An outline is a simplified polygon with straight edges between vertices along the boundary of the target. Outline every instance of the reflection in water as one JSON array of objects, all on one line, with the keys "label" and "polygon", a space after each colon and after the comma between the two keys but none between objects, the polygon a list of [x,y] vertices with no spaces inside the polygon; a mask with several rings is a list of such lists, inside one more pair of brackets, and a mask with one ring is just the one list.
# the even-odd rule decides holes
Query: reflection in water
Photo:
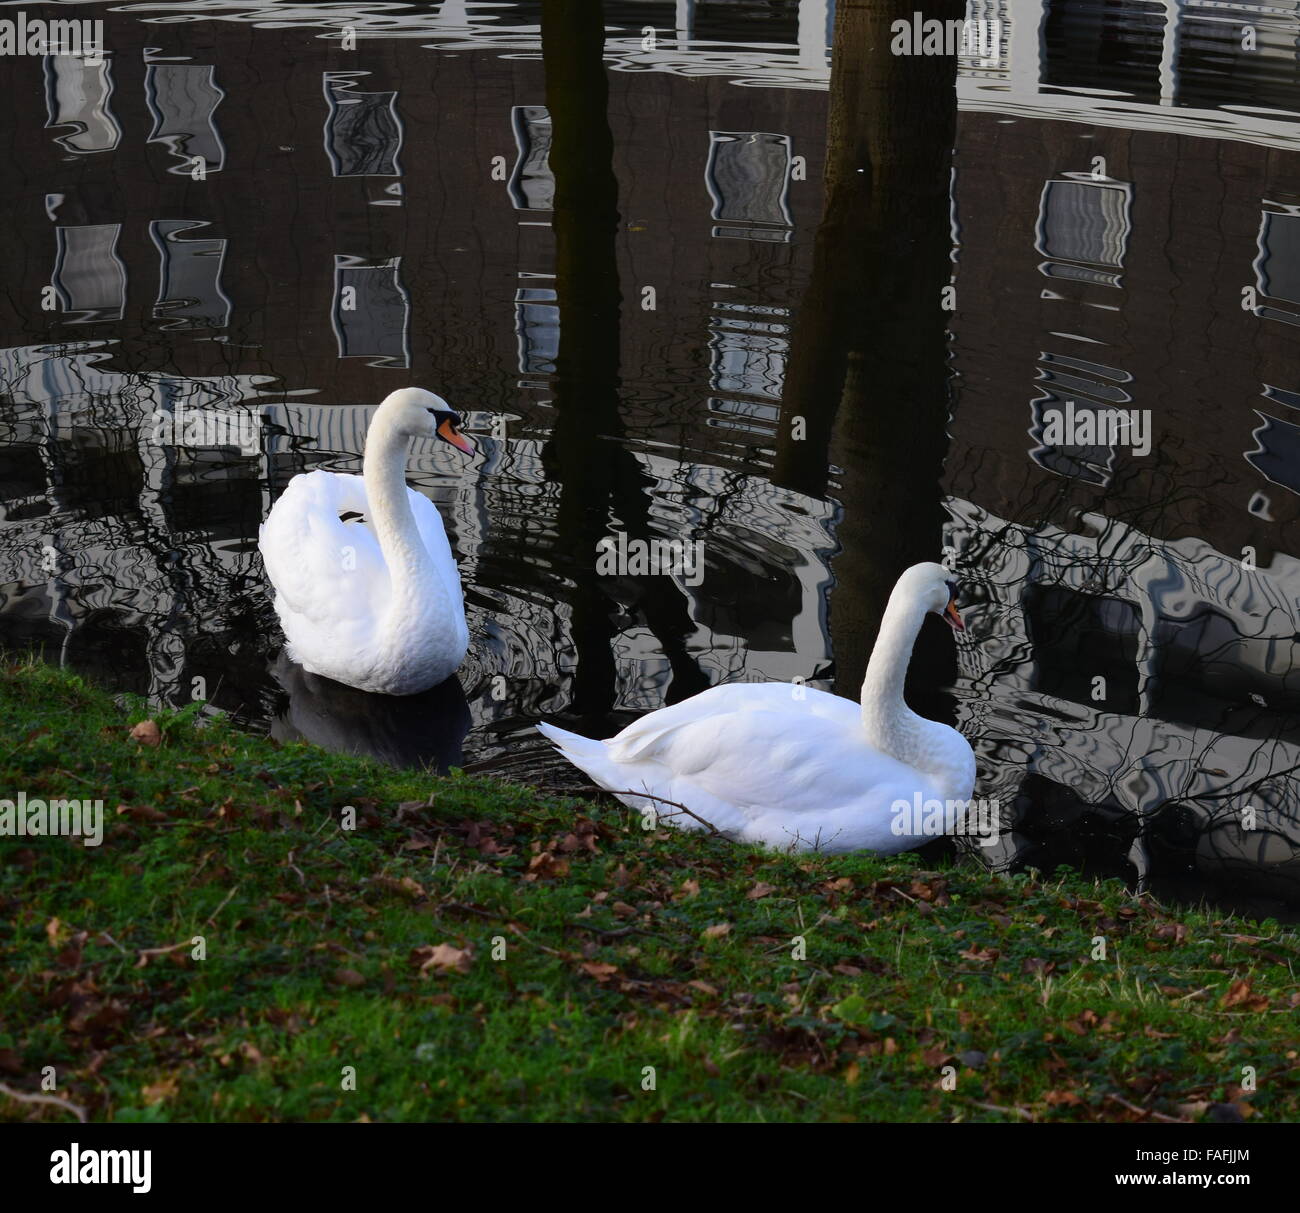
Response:
[{"label": "reflection in water", "polygon": [[[413,448],[409,481],[438,505],[463,574],[472,642],[465,668],[466,760],[551,776],[531,723],[555,717],[592,736],[719,681],[799,678],[854,695],[889,587],[900,568],[950,548],[970,629],[956,651],[921,636],[908,693],[927,716],[951,710],[980,757],[979,795],[1000,799],[1007,825],[998,865],[1077,863],[1197,896],[1232,874],[1256,896],[1299,899],[1300,388],[1293,345],[1300,309],[1300,102],[1291,6],[1253,6],[1258,52],[1242,51],[1233,14],[1199,6],[1033,0],[978,8],[1003,22],[996,47],[953,59],[885,55],[881,6],[808,0],[733,5],[580,4],[260,5],[156,5],[106,14],[106,62],[24,58],[6,66],[21,119],[8,124],[0,201],[14,220],[0,326],[0,638],[173,706],[204,696],[248,727],[346,739],[391,761],[455,761],[441,746],[465,721],[453,703],[408,718],[287,679],[289,702],[271,674],[279,641],[256,546],[257,526],[291,475],[317,466],[358,472],[370,401],[411,382],[437,390],[465,415],[484,455],[472,475],[430,446]],[[703,578],[598,572],[598,544],[616,538],[703,542]],[[1050,410],[1084,418],[1136,408],[1150,413],[1152,450],[1048,429]],[[343,18],[357,29],[357,52],[336,52]]]},{"label": "reflection in water", "polygon": [[270,734],[280,740],[306,740],[332,751],[365,755],[394,766],[428,769],[442,773],[463,765],[463,744],[472,720],[463,688],[455,676],[435,687],[415,695],[400,697],[367,693],[308,672],[282,654],[276,658],[272,673],[288,698],[271,721]]},{"label": "reflection in water", "polygon": [[[837,5],[827,136],[825,208],[816,238],[812,275],[793,338],[775,476],[809,492],[824,492],[827,456],[842,469],[838,494],[844,510],[830,611],[837,694],[856,698],[891,589],[904,569],[940,555],[943,515],[940,500],[948,400],[943,291],[949,280],[949,180],[955,116],[955,61],[941,56],[898,57],[890,53],[891,6],[848,0]],[[925,716],[941,716],[933,691],[952,676],[940,663],[950,648],[918,643],[908,672],[915,707]],[[938,18],[961,18],[961,4],[951,3],[931,14]]]},{"label": "reflection in water", "polygon": [[93,64],[71,56],[47,56],[45,60],[48,83],[49,127],[73,127],[72,132],[57,136],[57,142],[70,152],[83,153],[110,151],[118,145],[122,132],[110,106],[113,84],[108,59]]},{"label": "reflection in water", "polygon": [[219,172],[225,164],[225,148],[216,126],[215,113],[225,94],[215,82],[213,66],[152,62],[146,68],[145,85],[146,95],[154,120],[150,141],[163,143],[180,162],[167,169],[170,173],[203,179],[207,173]]}]

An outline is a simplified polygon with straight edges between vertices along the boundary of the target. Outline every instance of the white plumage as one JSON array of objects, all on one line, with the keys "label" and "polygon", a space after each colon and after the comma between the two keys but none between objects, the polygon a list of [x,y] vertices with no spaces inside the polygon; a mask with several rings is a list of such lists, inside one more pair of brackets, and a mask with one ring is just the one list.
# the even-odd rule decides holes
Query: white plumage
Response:
[{"label": "white plumage", "polygon": [[592,740],[545,723],[537,727],[569,760],[635,810],[653,809],[683,829],[705,828],[664,802],[680,803],[728,836],[785,850],[899,852],[926,842],[915,817],[898,813],[898,802],[943,801],[945,830],[957,829],[963,812],[952,804],[969,800],[975,782],[975,757],[968,742],[954,729],[911,713],[903,700],[903,682],[911,650],[927,610],[942,614],[956,629],[962,627],[944,569],[937,564],[922,564],[905,571],[891,596],[863,686],[861,705],[822,691],[783,683],[722,685],[645,716],[606,741]]},{"label": "white plumage", "polygon": [[438,436],[469,455],[474,445],[458,430],[459,417],[439,396],[414,388],[391,393],[376,411],[368,431],[362,477],[319,470],[293,477],[260,530],[259,543],[290,657],[311,672],[363,690],[398,695],[413,694],[444,681],[459,667],[469,644],[459,575],[439,513],[430,501],[404,484],[407,450],[412,436]]}]

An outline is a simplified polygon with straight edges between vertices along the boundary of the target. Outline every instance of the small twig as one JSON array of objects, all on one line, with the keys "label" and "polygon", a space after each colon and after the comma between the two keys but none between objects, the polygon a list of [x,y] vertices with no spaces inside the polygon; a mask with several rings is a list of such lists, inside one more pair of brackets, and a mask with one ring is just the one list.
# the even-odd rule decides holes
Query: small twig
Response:
[{"label": "small twig", "polygon": [[453,902],[445,902],[440,904],[439,909],[457,910],[473,914],[492,921],[500,921],[502,916],[463,903]]},{"label": "small twig", "polygon": [[1161,1113],[1154,1110],[1142,1107],[1134,1104],[1114,1093],[1108,1093],[1106,1097],[1120,1104],[1127,1109],[1144,1116],[1150,1116],[1157,1120],[1169,1123],[1187,1123],[1187,1122]]},{"label": "small twig", "polygon": [[167,946],[139,950],[136,968],[142,968],[147,966],[149,957],[165,955],[185,948],[193,946],[193,939],[189,939]]},{"label": "small twig", "polygon": [[287,866],[296,873],[302,887],[306,888],[306,881],[302,870],[293,862],[294,858],[294,850],[291,849],[288,853],[287,858]]},{"label": "small twig", "polygon": [[131,955],[128,951],[110,935],[106,932],[101,932],[99,937],[113,946],[125,955]]},{"label": "small twig", "polygon": [[230,891],[213,913],[206,921],[205,925],[215,925],[214,920],[221,911],[231,900],[237,891],[239,886],[235,885]]},{"label": "small twig", "polygon": [[565,923],[565,927],[587,931],[609,939],[625,937],[629,935],[640,935],[655,938],[667,943],[671,942],[665,936],[638,926],[626,926],[621,928],[611,929],[598,927],[585,922],[570,921]]},{"label": "small twig", "polygon": [[615,796],[637,796],[664,804],[676,809],[690,817],[705,827],[712,836],[723,838],[728,841],[733,841],[709,821],[700,816],[683,804],[643,790],[634,790],[630,789],[621,791],[606,789],[593,785],[591,790],[606,791]]},{"label": "small twig", "polygon": [[74,1114],[80,1122],[84,1123],[88,1120],[84,1109],[70,1102],[59,1097],[45,1094],[25,1093],[14,1090],[4,1083],[0,1083],[0,1093],[20,1103],[35,1104],[44,1104],[59,1107]]},{"label": "small twig", "polygon": [[1007,1114],[1013,1114],[1032,1121],[1034,1116],[1029,1111],[1015,1106],[1007,1107],[989,1103],[985,1103],[971,1100],[971,1105],[981,1109]]}]

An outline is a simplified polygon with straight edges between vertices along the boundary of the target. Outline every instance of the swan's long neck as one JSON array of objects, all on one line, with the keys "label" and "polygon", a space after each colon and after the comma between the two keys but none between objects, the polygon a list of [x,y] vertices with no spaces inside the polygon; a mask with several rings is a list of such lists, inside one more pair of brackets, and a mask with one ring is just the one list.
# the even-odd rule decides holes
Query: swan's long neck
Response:
[{"label": "swan's long neck", "polygon": [[425,612],[442,617],[449,608],[446,591],[437,575],[420,534],[408,500],[405,474],[409,438],[377,416],[367,435],[363,470],[371,521],[390,576],[391,597],[385,626],[393,629]]},{"label": "swan's long neck", "polygon": [[933,776],[946,788],[953,773],[942,757],[950,735],[946,727],[916,714],[907,706],[904,695],[905,679],[913,648],[926,614],[925,604],[897,588],[889,600],[871,656],[861,692],[862,721],[866,738],[871,745],[901,762]]}]

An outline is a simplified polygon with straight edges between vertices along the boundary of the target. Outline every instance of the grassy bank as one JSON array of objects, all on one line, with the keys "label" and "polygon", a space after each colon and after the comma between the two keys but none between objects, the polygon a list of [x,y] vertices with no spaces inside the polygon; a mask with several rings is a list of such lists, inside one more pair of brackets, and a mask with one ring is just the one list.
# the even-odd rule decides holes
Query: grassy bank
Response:
[{"label": "grassy bank", "polygon": [[[516,786],[468,778],[433,779],[171,716],[131,738],[134,715],[75,678],[45,666],[0,668],[0,796],[103,798],[107,825],[101,847],[61,838],[0,838],[0,941],[6,968],[0,1013],[0,1119],[73,1119],[71,1108],[16,1098],[40,1093],[43,1068],[54,1067],[57,1097],[95,1119],[1001,1120],[1295,1119],[1298,1111],[1296,937],[1276,927],[1172,910],[1078,878],[997,878],[972,867],[930,872],[914,857],[784,857],[665,829],[652,834],[614,802],[546,799]],[[1242,1093],[1243,1067],[1253,1067],[1257,1091]]]}]

